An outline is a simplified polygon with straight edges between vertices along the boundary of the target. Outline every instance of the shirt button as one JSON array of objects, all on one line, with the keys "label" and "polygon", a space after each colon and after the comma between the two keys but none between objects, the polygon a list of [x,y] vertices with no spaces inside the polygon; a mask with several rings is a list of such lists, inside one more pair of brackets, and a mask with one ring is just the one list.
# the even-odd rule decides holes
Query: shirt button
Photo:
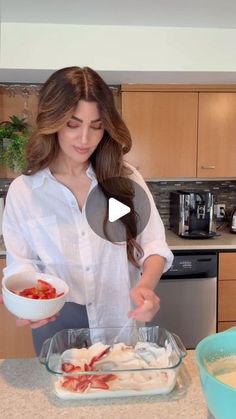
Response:
[{"label": "shirt button", "polygon": [[89,271],[90,269],[90,267],[88,265],[86,268],[86,271]]},{"label": "shirt button", "polygon": [[85,236],[85,232],[83,230],[81,234],[83,236]]},{"label": "shirt button", "polygon": [[90,306],[92,305],[92,304],[91,302],[86,305]]}]

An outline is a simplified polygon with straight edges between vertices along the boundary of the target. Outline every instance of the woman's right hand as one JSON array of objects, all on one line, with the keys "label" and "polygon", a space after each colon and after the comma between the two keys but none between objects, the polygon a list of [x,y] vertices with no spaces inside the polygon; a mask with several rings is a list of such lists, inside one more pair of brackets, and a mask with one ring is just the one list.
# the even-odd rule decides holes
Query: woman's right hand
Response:
[{"label": "woman's right hand", "polygon": [[[55,316],[35,322],[33,322],[29,320],[24,319],[16,318],[16,325],[20,327],[27,325],[31,325],[29,326],[33,329],[41,327],[47,324],[47,323],[55,321],[57,319],[57,315],[55,315]],[[0,296],[0,303],[4,304],[3,303],[3,298],[1,294]]]}]

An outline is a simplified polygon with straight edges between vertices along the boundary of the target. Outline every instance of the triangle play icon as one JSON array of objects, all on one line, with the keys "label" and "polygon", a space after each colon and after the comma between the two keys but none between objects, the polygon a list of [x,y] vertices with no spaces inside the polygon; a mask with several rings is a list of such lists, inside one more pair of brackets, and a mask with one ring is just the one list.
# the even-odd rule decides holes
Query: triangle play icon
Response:
[{"label": "triangle play icon", "polygon": [[121,218],[125,215],[129,213],[132,210],[128,206],[119,201],[114,198],[109,198],[108,207],[108,218],[110,222],[113,222]]}]

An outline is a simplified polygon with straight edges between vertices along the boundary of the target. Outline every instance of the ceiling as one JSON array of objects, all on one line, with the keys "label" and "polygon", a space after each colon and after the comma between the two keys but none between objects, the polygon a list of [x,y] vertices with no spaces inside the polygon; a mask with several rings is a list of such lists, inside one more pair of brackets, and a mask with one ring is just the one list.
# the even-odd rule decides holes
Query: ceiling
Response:
[{"label": "ceiling", "polygon": [[44,0],[0,0],[1,6],[1,22],[21,22],[88,25],[116,25],[159,26],[190,27],[227,28],[236,28],[236,0],[140,0]]},{"label": "ceiling", "polygon": [[[33,23],[65,24],[74,25],[118,25],[156,27],[220,28],[236,29],[236,0],[107,0],[0,0],[0,22]],[[104,71],[100,74],[111,84],[130,83],[236,83],[236,72],[223,72],[219,71],[201,72],[182,71],[178,72],[147,72],[137,71],[127,72]],[[0,82],[43,82],[54,71],[49,69],[41,70],[27,68],[23,69],[8,68],[0,68]]]}]

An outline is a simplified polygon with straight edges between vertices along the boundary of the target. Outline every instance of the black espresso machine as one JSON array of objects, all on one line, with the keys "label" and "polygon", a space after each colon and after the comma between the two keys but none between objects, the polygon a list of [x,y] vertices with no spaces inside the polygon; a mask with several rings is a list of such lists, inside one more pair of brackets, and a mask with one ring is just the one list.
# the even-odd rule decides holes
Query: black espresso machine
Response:
[{"label": "black espresso machine", "polygon": [[178,235],[185,238],[197,239],[214,237],[216,233],[213,229],[213,196],[211,192],[197,191],[199,192],[183,191],[180,190],[170,193],[170,228]]}]

